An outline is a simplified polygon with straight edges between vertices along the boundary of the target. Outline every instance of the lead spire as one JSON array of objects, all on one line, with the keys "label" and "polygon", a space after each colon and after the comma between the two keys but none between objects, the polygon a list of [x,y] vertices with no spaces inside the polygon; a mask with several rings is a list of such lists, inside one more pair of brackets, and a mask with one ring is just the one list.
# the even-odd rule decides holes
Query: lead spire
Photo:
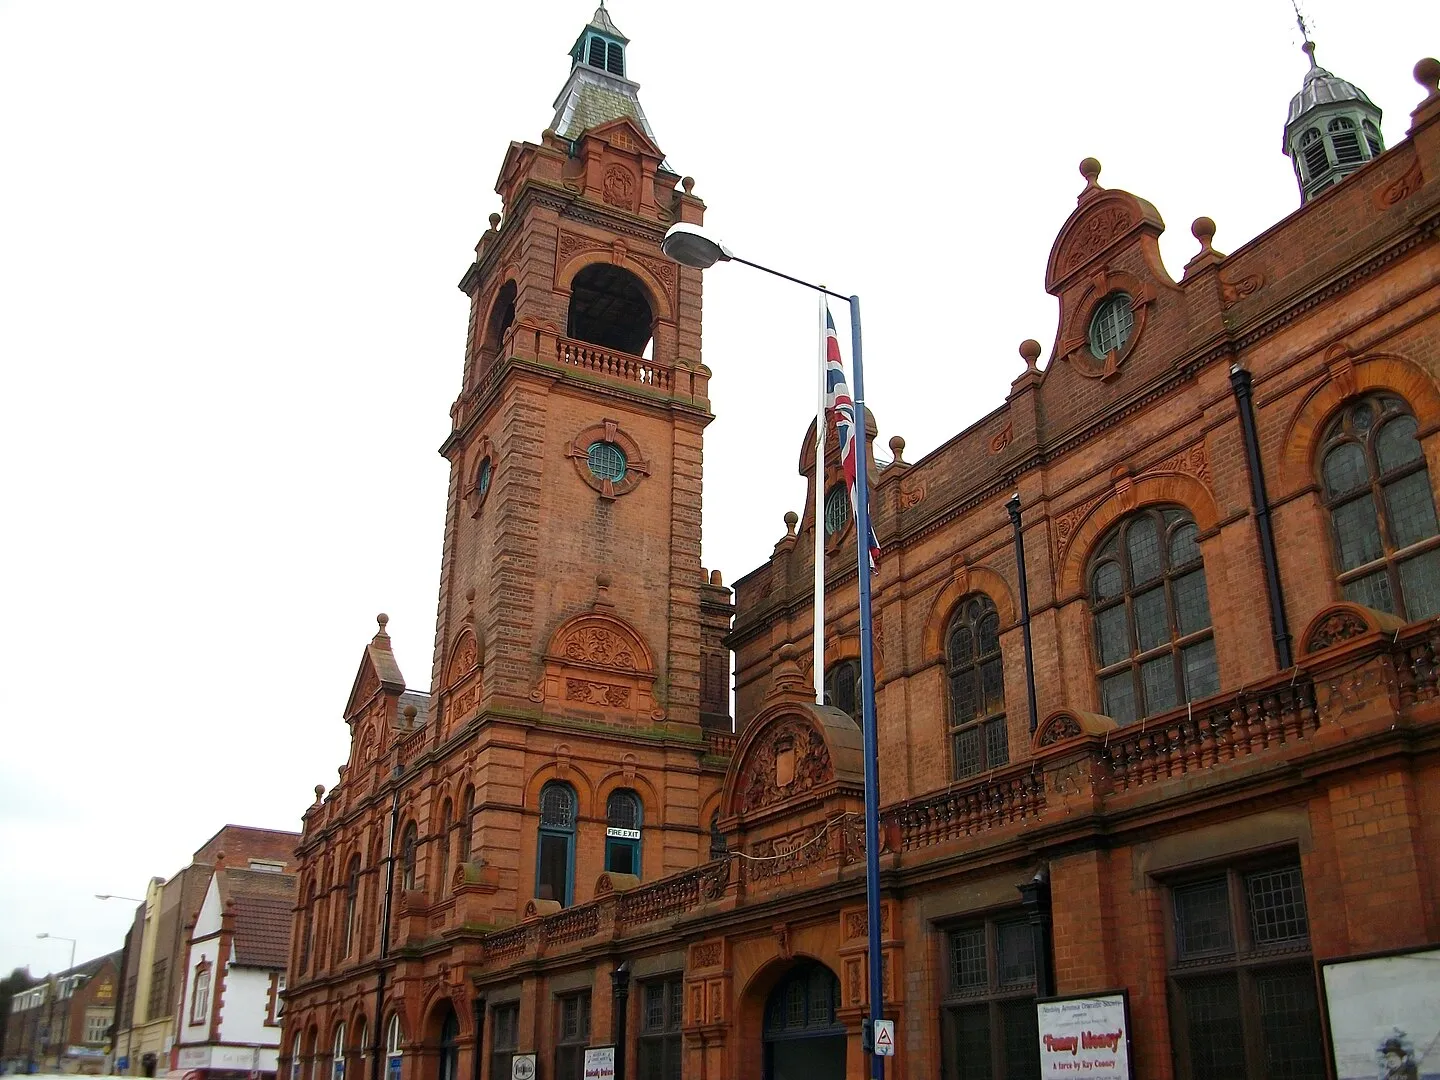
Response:
[{"label": "lead spire", "polygon": [[555,102],[555,113],[549,129],[574,142],[587,129],[627,116],[641,127],[652,142],[656,141],[638,97],[639,84],[628,78],[626,49],[630,40],[618,29],[602,0],[591,19],[583,28],[569,52],[572,63],[570,75]]}]

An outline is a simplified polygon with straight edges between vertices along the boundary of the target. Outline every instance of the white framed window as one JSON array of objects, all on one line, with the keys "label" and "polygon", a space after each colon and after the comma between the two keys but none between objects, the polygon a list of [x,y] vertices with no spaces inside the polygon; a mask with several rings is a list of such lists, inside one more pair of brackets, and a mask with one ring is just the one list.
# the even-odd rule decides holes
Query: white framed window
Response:
[{"label": "white framed window", "polygon": [[208,1014],[210,983],[210,974],[209,965],[203,961],[196,967],[192,991],[192,1006],[190,1020],[191,1024],[201,1024],[205,1022]]},{"label": "white framed window", "polygon": [[110,1025],[109,1017],[102,1015],[86,1015],[85,1041],[88,1045],[106,1042],[106,1034]]},{"label": "white framed window", "polygon": [[386,1080],[399,1080],[401,1072],[402,1046],[402,1038],[401,1027],[398,1013],[392,1015],[387,1029],[386,1042]]},{"label": "white framed window", "polygon": [[345,1065],[345,1025],[342,1021],[336,1028],[332,1057],[332,1080],[343,1080]]},{"label": "white framed window", "polygon": [[301,1037],[298,1033],[293,1040],[292,1049],[292,1055],[290,1069],[290,1080],[301,1080],[302,1068],[302,1048]]}]

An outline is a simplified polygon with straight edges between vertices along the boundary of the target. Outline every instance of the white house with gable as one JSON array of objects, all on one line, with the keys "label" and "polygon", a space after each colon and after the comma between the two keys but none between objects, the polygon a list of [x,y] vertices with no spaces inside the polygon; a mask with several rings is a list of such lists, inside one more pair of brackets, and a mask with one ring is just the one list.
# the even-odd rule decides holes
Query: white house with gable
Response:
[{"label": "white house with gable", "polygon": [[281,872],[224,867],[222,852],[191,934],[179,1016],[176,1061],[181,1072],[200,1072],[209,1080],[246,1080],[251,1077],[273,1078],[276,1074],[281,1018],[280,1014],[296,889],[295,875]]}]

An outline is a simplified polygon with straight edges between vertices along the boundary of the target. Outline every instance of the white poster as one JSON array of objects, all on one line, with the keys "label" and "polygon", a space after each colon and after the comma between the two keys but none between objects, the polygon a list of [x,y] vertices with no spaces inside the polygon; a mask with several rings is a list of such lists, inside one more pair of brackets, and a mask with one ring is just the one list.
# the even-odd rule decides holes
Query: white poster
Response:
[{"label": "white poster", "polygon": [[610,1046],[587,1048],[584,1053],[583,1070],[584,1080],[614,1080],[615,1072],[615,1046]]},{"label": "white poster", "polygon": [[1322,972],[1337,1080],[1428,1080],[1440,1074],[1440,949],[1322,964]]},{"label": "white poster", "polygon": [[1130,1080],[1131,1074],[1128,1053],[1129,1033],[1125,995],[1118,993],[1037,1002],[1038,1026],[1043,1080],[1082,1075],[1093,1080]]}]

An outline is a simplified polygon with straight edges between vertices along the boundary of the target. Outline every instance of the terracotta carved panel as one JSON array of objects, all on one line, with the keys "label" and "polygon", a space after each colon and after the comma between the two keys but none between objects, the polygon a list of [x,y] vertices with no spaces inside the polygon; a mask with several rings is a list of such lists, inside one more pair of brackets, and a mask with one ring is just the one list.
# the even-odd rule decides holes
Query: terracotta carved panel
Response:
[{"label": "terracotta carved panel", "polygon": [[1073,233],[1059,262],[1063,274],[1072,271],[1091,259],[1127,230],[1132,225],[1132,218],[1128,210],[1123,206],[1111,204],[1099,207],[1081,222]]},{"label": "terracotta carved panel", "polygon": [[563,641],[559,652],[568,661],[633,671],[638,668],[634,648],[621,635],[607,628],[598,626],[581,626],[572,631]]},{"label": "terracotta carved panel", "polygon": [[620,165],[611,165],[605,171],[602,183],[602,197],[607,204],[623,209],[630,210],[634,207],[635,180],[629,171]]},{"label": "terracotta carved panel", "polygon": [[794,797],[831,781],[834,773],[829,751],[818,729],[807,719],[796,716],[780,721],[753,745],[736,783],[736,810],[741,813],[749,813]]}]

